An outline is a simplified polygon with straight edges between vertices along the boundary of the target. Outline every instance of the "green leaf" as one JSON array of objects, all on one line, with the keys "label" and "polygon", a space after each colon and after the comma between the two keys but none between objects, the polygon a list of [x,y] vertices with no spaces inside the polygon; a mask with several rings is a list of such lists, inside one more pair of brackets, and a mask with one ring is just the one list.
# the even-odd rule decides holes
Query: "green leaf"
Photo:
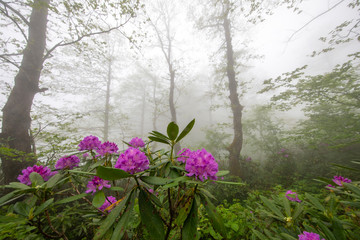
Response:
[{"label": "green leaf", "polygon": [[116,220],[116,219],[120,214],[122,210],[126,204],[131,195],[135,191],[131,191],[109,214],[104,221],[103,221],[95,235],[94,240],[100,240],[104,238],[102,238],[106,233],[113,225]]},{"label": "green leaf", "polygon": [[23,202],[18,202],[16,203],[15,203],[14,207],[14,211],[19,214],[25,217],[28,217],[30,210],[30,209],[29,205]]},{"label": "green leaf", "polygon": [[61,179],[62,175],[60,174],[56,174],[53,176],[47,181],[46,186],[49,188],[51,188],[56,185],[59,180]]},{"label": "green leaf", "polygon": [[253,233],[260,239],[269,239],[267,237],[258,231],[254,229],[252,229]]},{"label": "green leaf", "polygon": [[217,211],[215,206],[212,203],[207,197],[203,195],[201,199],[202,199],[202,203],[204,206],[208,216],[212,224],[213,228],[225,238],[226,238],[226,231],[223,220],[221,216]]},{"label": "green leaf", "polygon": [[62,200],[55,202],[55,204],[62,204],[72,202],[82,198],[86,196],[87,194],[88,193],[84,193],[77,195],[62,199]]},{"label": "green leaf", "polygon": [[110,188],[109,189],[109,190],[114,191],[123,191],[125,190],[121,187],[112,187]]},{"label": "green leaf", "polygon": [[174,181],[171,179],[164,178],[153,176],[141,176],[140,179],[144,182],[151,185],[165,185],[172,182]]},{"label": "green leaf", "polygon": [[6,185],[6,187],[11,188],[24,190],[26,189],[30,189],[30,187],[29,186],[19,182],[13,182],[9,183],[9,185]]},{"label": "green leaf", "polygon": [[92,203],[94,207],[99,208],[104,204],[105,200],[106,200],[105,195],[103,191],[97,191],[94,196]]},{"label": "green leaf", "polygon": [[286,218],[285,217],[272,201],[262,196],[260,196],[261,199],[268,208],[277,216],[282,219]]},{"label": "green leaf", "polygon": [[167,129],[167,133],[170,140],[175,140],[178,135],[179,131],[179,128],[177,124],[173,122],[172,122],[168,124]]},{"label": "green leaf", "polygon": [[36,216],[43,212],[46,208],[54,202],[54,198],[52,198],[48,200],[43,203],[38,207],[36,209],[33,215],[34,216]]},{"label": "green leaf", "polygon": [[131,176],[130,174],[125,171],[121,169],[106,167],[100,166],[96,168],[96,175],[101,178],[105,180],[116,180],[126,178]]},{"label": "green leaf", "polygon": [[222,171],[218,171],[216,175],[217,177],[221,177],[229,174],[230,171],[226,170],[220,170]]},{"label": "green leaf", "polygon": [[297,238],[295,238],[292,236],[288,234],[284,233],[281,233],[279,234],[287,240],[297,240]]},{"label": "green leaf", "polygon": [[41,185],[44,183],[44,180],[40,174],[36,172],[32,172],[29,176],[31,183],[36,186]]},{"label": "green leaf", "polygon": [[285,197],[283,197],[283,201],[285,212],[287,217],[291,217],[291,212],[290,201]]},{"label": "green leaf", "polygon": [[351,191],[359,197],[360,197],[360,188],[352,184],[348,183],[343,183],[343,186]]},{"label": "green leaf", "polygon": [[165,237],[164,226],[162,221],[155,208],[148,197],[145,191],[141,190],[140,189],[139,198],[139,207],[140,211],[141,221],[147,230],[149,234],[151,239],[156,240],[163,240]]},{"label": "green leaf", "polygon": [[238,185],[243,185],[241,186],[247,185],[245,183],[237,182],[233,182],[221,181],[217,180],[214,182],[223,184]]},{"label": "green leaf", "polygon": [[182,231],[182,239],[185,240],[191,240],[196,239],[197,232],[198,218],[198,206],[196,198],[194,198],[192,202],[192,205],[189,214],[188,214],[183,226]]},{"label": "green leaf", "polygon": [[190,132],[193,127],[195,123],[195,119],[193,119],[183,130],[178,137],[175,142],[178,142],[183,138]]},{"label": "green leaf", "polygon": [[115,228],[111,238],[111,240],[121,240],[125,232],[126,228],[130,222],[131,214],[133,210],[135,201],[135,196],[137,195],[133,193],[130,198],[127,204],[127,206],[125,210],[121,216],[119,221]]},{"label": "green leaf", "polygon": [[323,212],[325,212],[325,207],[320,203],[318,199],[307,193],[305,193],[306,199],[307,197],[309,201],[319,210]]},{"label": "green leaf", "polygon": [[169,138],[163,134],[159,132],[155,131],[151,131],[153,132],[149,133],[157,137],[165,140],[169,140]]},{"label": "green leaf", "polygon": [[148,138],[153,141],[167,144],[171,144],[167,141],[157,137],[149,136]]},{"label": "green leaf", "polygon": [[68,170],[69,172],[78,174],[89,175],[97,175],[95,173],[91,172],[87,172],[75,170]]}]

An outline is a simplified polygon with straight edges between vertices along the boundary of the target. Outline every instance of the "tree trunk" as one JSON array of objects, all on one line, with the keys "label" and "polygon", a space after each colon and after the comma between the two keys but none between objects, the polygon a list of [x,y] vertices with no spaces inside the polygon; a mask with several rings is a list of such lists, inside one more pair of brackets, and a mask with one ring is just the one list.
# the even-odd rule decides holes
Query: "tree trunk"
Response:
[{"label": "tree trunk", "polygon": [[229,82],[228,86],[230,94],[229,97],[231,105],[231,109],[233,114],[233,120],[234,136],[233,141],[229,147],[229,165],[230,175],[241,176],[240,163],[240,154],[242,147],[243,142],[242,119],[242,112],[243,106],[240,104],[237,89],[237,84],[235,76],[234,65],[235,65],[232,45],[231,34],[230,21],[228,18],[228,9],[225,13],[223,25],[225,34],[226,46],[227,70],[227,74]]},{"label": "tree trunk", "polygon": [[31,121],[30,114],[31,108],[35,94],[42,91],[39,88],[39,80],[41,71],[43,67],[43,58],[46,42],[46,33],[47,25],[48,7],[50,0],[34,0],[31,16],[30,15],[28,41],[24,52],[23,57],[19,71],[15,78],[15,84],[3,109],[3,114],[2,131],[1,135],[2,141],[6,143],[8,147],[26,153],[19,159],[15,159],[8,156],[1,156],[2,162],[2,169],[4,176],[4,183],[7,184],[13,181],[17,181],[17,177],[20,173],[22,169],[36,162],[34,157],[30,158],[25,156],[31,152],[31,139],[29,134]]},{"label": "tree trunk", "polygon": [[112,65],[112,61],[110,56],[108,63],[108,68],[107,81],[106,96],[105,103],[104,122],[104,141],[108,141],[109,131],[109,120],[110,104],[110,100],[111,82]]}]

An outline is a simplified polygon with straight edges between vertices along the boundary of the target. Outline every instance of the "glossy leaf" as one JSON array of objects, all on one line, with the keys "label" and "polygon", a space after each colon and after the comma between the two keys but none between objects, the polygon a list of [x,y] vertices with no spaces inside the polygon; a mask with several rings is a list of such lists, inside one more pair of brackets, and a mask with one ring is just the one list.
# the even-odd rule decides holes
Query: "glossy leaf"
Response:
[{"label": "glossy leaf", "polygon": [[12,183],[8,183],[10,184],[5,186],[8,188],[21,189],[23,190],[28,189],[30,189],[30,187],[29,186],[19,182],[10,182]]},{"label": "glossy leaf", "polygon": [[222,171],[218,171],[216,174],[217,177],[221,177],[229,174],[230,171],[226,170],[220,170]]},{"label": "glossy leaf", "polygon": [[38,207],[36,209],[33,215],[34,216],[36,216],[43,212],[46,208],[54,202],[54,198],[52,198],[48,200],[43,203]]},{"label": "glossy leaf", "polygon": [[189,214],[188,214],[183,226],[182,231],[182,239],[185,240],[191,240],[196,239],[197,232],[198,218],[198,206],[196,198],[194,198],[192,202],[191,208]]},{"label": "glossy leaf", "polygon": [[118,223],[115,228],[111,238],[111,240],[121,240],[124,235],[126,228],[130,222],[131,214],[133,210],[135,202],[135,198],[136,194],[133,192],[130,197],[126,208],[122,214],[120,219]]},{"label": "glossy leaf", "polygon": [[284,219],[285,216],[282,214],[278,207],[276,207],[276,205],[270,200],[262,196],[260,196],[261,199],[264,203],[273,213],[279,217],[279,218]]},{"label": "glossy leaf", "polygon": [[44,180],[41,175],[36,172],[31,172],[31,174],[29,176],[31,183],[35,185],[35,186],[42,185],[44,182]]},{"label": "glossy leaf", "polygon": [[156,240],[163,240],[165,237],[164,225],[154,206],[151,202],[146,193],[142,190],[140,190],[139,197],[139,205],[141,220],[143,225],[144,225],[148,232],[151,239]]},{"label": "glossy leaf", "polygon": [[192,129],[195,123],[195,119],[193,119],[183,130],[178,137],[177,136],[176,142],[178,142],[186,136]]},{"label": "glossy leaf", "polygon": [[125,171],[121,169],[106,167],[100,166],[96,168],[96,176],[97,176],[105,180],[116,180],[126,178],[131,176],[130,174]]},{"label": "glossy leaf", "polygon": [[152,136],[149,136],[148,138],[153,141],[167,144],[171,144],[169,142],[160,138]]},{"label": "glossy leaf", "polygon": [[177,124],[173,122],[172,122],[168,124],[167,129],[167,133],[170,140],[175,140],[178,135],[179,131],[179,128]]},{"label": "glossy leaf", "polygon": [[23,202],[17,202],[14,206],[14,211],[19,214],[25,217],[28,217],[30,210],[30,206],[27,204]]},{"label": "glossy leaf", "polygon": [[319,210],[323,212],[325,212],[325,207],[320,203],[318,199],[307,193],[305,193],[306,198]]},{"label": "glossy leaf", "polygon": [[107,232],[113,225],[116,220],[116,219],[120,214],[122,210],[126,204],[133,191],[132,191],[112,210],[106,218],[101,224],[98,230],[95,235],[94,240],[99,240],[103,239],[103,237]]},{"label": "glossy leaf", "polygon": [[159,138],[161,138],[165,140],[169,140],[169,138],[163,134],[157,131],[153,131],[149,134],[151,134]]},{"label": "glossy leaf", "polygon": [[87,194],[88,193],[84,193],[77,195],[62,199],[61,200],[56,202],[55,204],[62,204],[72,202],[82,198],[86,196]]},{"label": "glossy leaf", "polygon": [[144,182],[148,184],[155,185],[165,185],[172,182],[174,181],[171,179],[164,178],[153,176],[141,176],[140,179]]},{"label": "glossy leaf", "polygon": [[246,184],[245,183],[239,182],[232,182],[222,181],[216,180],[217,183],[225,184],[234,185],[238,185],[242,186]]},{"label": "glossy leaf", "polygon": [[60,174],[56,174],[50,178],[46,183],[46,186],[49,188],[51,188],[56,185],[61,178],[63,176]]},{"label": "glossy leaf", "polygon": [[93,199],[92,203],[94,207],[99,208],[104,204],[105,200],[106,200],[105,195],[103,191],[97,191],[94,196]]},{"label": "glossy leaf", "polygon": [[202,196],[202,203],[204,206],[211,223],[212,223],[213,228],[225,238],[226,236],[226,230],[224,224],[224,222],[221,216],[217,211],[215,206],[212,203],[206,196]]}]

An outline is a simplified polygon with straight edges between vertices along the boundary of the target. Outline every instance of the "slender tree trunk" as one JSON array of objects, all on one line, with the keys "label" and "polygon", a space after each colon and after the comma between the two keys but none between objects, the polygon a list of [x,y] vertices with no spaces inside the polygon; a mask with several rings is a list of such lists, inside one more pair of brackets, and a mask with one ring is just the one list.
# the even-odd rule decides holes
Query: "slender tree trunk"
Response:
[{"label": "slender tree trunk", "polygon": [[157,84],[157,80],[155,78],[154,80],[153,97],[154,104],[153,117],[152,121],[153,125],[153,130],[156,131],[157,131],[157,126],[156,122],[157,124],[158,112],[158,103],[156,99]]},{"label": "slender tree trunk", "polygon": [[111,56],[108,62],[108,68],[107,81],[106,96],[105,103],[104,122],[104,141],[108,141],[109,133],[109,121],[110,103],[110,99],[111,83],[112,63]]},{"label": "slender tree trunk", "polygon": [[141,129],[140,134],[141,132],[141,137],[145,136],[144,135],[144,131],[145,117],[146,100],[146,90],[145,85],[143,89],[142,101],[141,118]]},{"label": "slender tree trunk", "polygon": [[19,175],[22,169],[36,162],[36,158],[26,158],[25,155],[31,152],[31,139],[29,134],[31,121],[30,112],[35,94],[42,91],[39,88],[39,80],[41,71],[43,67],[43,59],[46,42],[46,33],[47,25],[48,7],[50,0],[34,0],[32,11],[30,18],[28,32],[29,32],[27,45],[24,51],[23,57],[19,71],[15,78],[15,84],[3,109],[3,117],[1,138],[9,147],[17,150],[26,153],[20,160],[9,157],[2,156],[2,168],[4,176],[4,183],[6,184],[12,181],[16,181],[17,176]]},{"label": "slender tree trunk", "polygon": [[230,21],[228,18],[228,10],[225,13],[223,25],[225,34],[226,46],[227,70],[227,74],[229,82],[228,86],[230,94],[229,97],[231,105],[231,109],[233,114],[233,120],[234,136],[233,141],[229,147],[229,165],[230,175],[241,176],[240,163],[240,154],[242,147],[243,142],[242,119],[242,112],[243,106],[240,104],[237,89],[237,85],[234,68],[235,63],[234,59],[231,35]]}]

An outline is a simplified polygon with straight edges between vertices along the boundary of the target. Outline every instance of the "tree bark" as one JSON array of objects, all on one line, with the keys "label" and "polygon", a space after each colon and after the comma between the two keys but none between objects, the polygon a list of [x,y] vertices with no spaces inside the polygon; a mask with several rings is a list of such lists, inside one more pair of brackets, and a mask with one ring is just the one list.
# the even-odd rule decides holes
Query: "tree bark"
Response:
[{"label": "tree bark", "polygon": [[106,94],[105,103],[104,122],[104,141],[108,141],[109,131],[109,121],[110,103],[110,97],[111,85],[111,81],[112,75],[111,77],[112,69],[112,60],[110,55],[108,62],[108,66],[107,83]]},{"label": "tree bark", "polygon": [[15,78],[15,84],[3,109],[3,117],[1,138],[7,147],[26,153],[20,159],[16,160],[7,156],[1,156],[2,164],[2,169],[4,176],[4,183],[7,184],[12,181],[16,181],[17,177],[22,169],[36,162],[35,157],[26,157],[32,152],[31,145],[31,138],[29,133],[31,121],[30,112],[35,94],[42,91],[39,88],[39,80],[41,71],[43,67],[43,59],[46,42],[46,36],[48,9],[50,0],[34,0],[32,11],[30,17],[28,33],[28,41],[24,51],[23,57],[19,71]]},{"label": "tree bark", "polygon": [[225,9],[224,20],[223,25],[224,29],[226,44],[226,49],[227,69],[228,85],[230,94],[229,97],[231,105],[231,109],[233,114],[233,122],[234,136],[233,141],[229,147],[229,166],[230,174],[241,177],[240,154],[242,147],[243,142],[242,119],[242,111],[243,107],[240,103],[237,90],[237,85],[235,72],[234,67],[235,63],[232,44],[231,33],[230,21],[228,17],[229,8]]}]

